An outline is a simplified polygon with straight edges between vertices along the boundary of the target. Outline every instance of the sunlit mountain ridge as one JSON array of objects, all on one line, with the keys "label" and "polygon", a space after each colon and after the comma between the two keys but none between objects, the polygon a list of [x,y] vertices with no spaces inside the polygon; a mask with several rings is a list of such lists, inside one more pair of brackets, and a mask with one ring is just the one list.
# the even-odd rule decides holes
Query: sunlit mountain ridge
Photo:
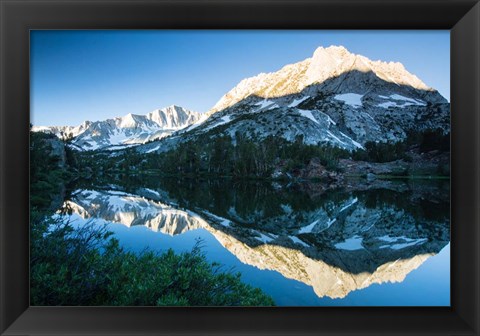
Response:
[{"label": "sunlit mountain ridge", "polygon": [[270,73],[262,73],[256,76],[244,79],[240,83],[221,98],[208,113],[213,113],[229,107],[251,95],[255,95],[262,98],[277,98],[302,92],[306,88],[314,84],[318,84],[355,70],[365,73],[372,72],[383,81],[395,84],[399,86],[404,85],[419,90],[435,92],[433,88],[429,87],[417,77],[406,70],[402,63],[396,62],[373,61],[363,56],[350,53],[344,46],[331,46],[327,48],[320,47],[315,50],[312,57],[300,62],[287,65],[278,71]]},{"label": "sunlit mountain ridge", "polygon": [[313,145],[326,144],[352,151],[363,148],[366,142],[397,142],[405,140],[409,132],[422,132],[430,130],[440,130],[447,134],[450,129],[450,104],[439,92],[423,83],[419,78],[407,71],[401,63],[372,61],[363,56],[353,54],[343,47],[333,46],[328,48],[319,47],[312,57],[300,62],[287,65],[277,72],[260,74],[243,80],[220,99],[211,110],[206,113],[207,118],[203,119],[176,133],[167,139],[136,148],[141,152],[150,153],[168,150],[183,142],[207,138],[213,139],[220,136],[229,136],[235,141],[238,134],[249,138],[261,140],[270,136],[281,137],[289,141],[294,141],[300,137],[304,143]]}]

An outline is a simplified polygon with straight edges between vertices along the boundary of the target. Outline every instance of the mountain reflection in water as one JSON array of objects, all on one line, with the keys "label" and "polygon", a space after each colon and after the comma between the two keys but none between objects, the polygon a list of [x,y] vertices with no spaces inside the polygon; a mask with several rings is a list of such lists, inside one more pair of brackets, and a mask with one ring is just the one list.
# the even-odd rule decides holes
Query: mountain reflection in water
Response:
[{"label": "mountain reflection in water", "polygon": [[154,231],[173,236],[180,235],[192,230],[205,229],[226,249],[242,262],[262,270],[276,271],[286,278],[296,280],[312,287],[317,297],[344,298],[352,291],[387,282],[402,282],[409,273],[419,267],[430,257],[436,254],[449,243],[450,236],[448,183],[433,183],[376,182],[371,185],[354,184],[347,190],[329,190],[322,184],[311,183],[284,185],[278,183],[238,182],[230,180],[164,180],[152,179],[139,184],[130,182],[122,185],[99,186],[96,190],[79,188],[73,191],[61,210],[85,219],[96,219],[131,226],[145,226]]}]

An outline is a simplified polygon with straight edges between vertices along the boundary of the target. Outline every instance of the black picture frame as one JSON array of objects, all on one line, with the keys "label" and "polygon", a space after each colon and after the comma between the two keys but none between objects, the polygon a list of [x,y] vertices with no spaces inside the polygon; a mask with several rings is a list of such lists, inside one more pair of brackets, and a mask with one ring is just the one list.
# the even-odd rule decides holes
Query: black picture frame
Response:
[{"label": "black picture frame", "polygon": [[[104,0],[100,1],[56,0],[0,0],[1,45],[0,82],[0,287],[0,331],[2,335],[270,335],[404,335],[478,335],[480,294],[479,259],[480,123],[480,3],[470,0],[423,0],[417,1],[377,0],[308,0],[258,1],[179,0],[175,1],[139,0]],[[452,232],[451,237],[452,307],[344,308],[308,307],[284,308],[161,308],[131,307],[127,308],[97,307],[29,307],[29,140],[29,29],[178,29],[447,29],[451,30],[451,138],[451,206]]]}]

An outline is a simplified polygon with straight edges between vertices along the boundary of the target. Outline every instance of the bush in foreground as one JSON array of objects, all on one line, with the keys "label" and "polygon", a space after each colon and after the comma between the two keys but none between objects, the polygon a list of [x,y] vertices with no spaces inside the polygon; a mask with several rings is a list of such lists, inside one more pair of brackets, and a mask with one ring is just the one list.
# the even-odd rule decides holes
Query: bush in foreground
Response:
[{"label": "bush in foreground", "polygon": [[31,305],[86,305],[135,306],[256,306],[274,305],[273,300],[259,289],[250,286],[241,282],[240,274],[222,271],[220,265],[207,261],[198,243],[189,253],[176,254],[171,249],[162,254],[147,251],[139,254],[124,250],[105,227],[99,227],[91,223],[75,229],[71,224],[46,219],[33,211],[31,218]]}]

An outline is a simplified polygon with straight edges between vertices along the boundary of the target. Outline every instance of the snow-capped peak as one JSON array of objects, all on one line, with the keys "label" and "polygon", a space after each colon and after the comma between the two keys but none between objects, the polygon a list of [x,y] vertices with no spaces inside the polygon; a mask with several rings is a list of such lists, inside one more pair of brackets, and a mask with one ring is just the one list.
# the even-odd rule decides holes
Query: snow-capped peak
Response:
[{"label": "snow-capped peak", "polygon": [[208,113],[211,114],[233,105],[249,96],[254,95],[264,98],[275,98],[299,93],[310,85],[318,85],[347,73],[356,71],[364,73],[371,73],[384,81],[413,88],[419,90],[434,91],[417,77],[406,70],[402,63],[396,62],[373,61],[364,56],[352,53],[342,46],[331,46],[326,48],[322,47],[317,48],[311,57],[297,63],[287,65],[275,72],[269,73],[261,73],[256,76],[244,79],[235,87],[222,97]]},{"label": "snow-capped peak", "polygon": [[77,148],[81,148],[87,150],[93,150],[107,148],[111,148],[118,149],[137,144],[165,137],[196,122],[203,115],[199,113],[174,105],[155,110],[145,115],[139,115],[130,113],[122,117],[93,122],[85,122],[76,127],[65,126],[57,127],[33,127],[33,131],[41,131],[55,134],[61,138],[74,137],[72,143]]},{"label": "snow-capped peak", "polygon": [[[266,138],[270,136],[281,137],[289,141],[295,141],[300,136],[304,143],[314,145],[327,143],[348,150],[357,150],[370,141],[381,142],[402,142],[410,131],[422,132],[431,129],[440,129],[448,133],[449,125],[449,105],[447,100],[412,74],[399,62],[373,61],[364,56],[352,53],[342,46],[318,47],[311,57],[297,63],[286,65],[276,72],[263,73],[242,80],[218,101],[216,105],[196,123],[182,130],[179,136],[165,141],[162,145],[169,142],[175,144],[185,139],[192,140],[201,135],[214,136],[218,134],[227,135],[235,139],[237,133],[255,139]],[[147,152],[161,150],[160,145],[145,148]]]},{"label": "snow-capped peak", "polygon": [[191,111],[175,105],[170,105],[170,106],[160,109],[155,110],[147,114],[146,118],[166,128],[171,129],[179,129],[187,126],[195,122],[199,119],[199,113]]},{"label": "snow-capped peak", "polygon": [[118,118],[119,123],[118,124],[119,127],[122,128],[133,128],[138,126],[138,122],[134,115],[130,113],[125,116],[121,118]]},{"label": "snow-capped peak", "polygon": [[432,89],[415,76],[407,71],[402,63],[398,62],[393,62],[373,61],[364,56],[351,53],[342,46],[331,46],[327,48],[318,47],[310,60],[310,64],[306,74],[308,78],[306,84],[320,83],[328,79],[349,71],[358,70],[356,71],[366,72],[370,71],[383,80],[397,84],[410,86],[416,89],[431,91]]}]

